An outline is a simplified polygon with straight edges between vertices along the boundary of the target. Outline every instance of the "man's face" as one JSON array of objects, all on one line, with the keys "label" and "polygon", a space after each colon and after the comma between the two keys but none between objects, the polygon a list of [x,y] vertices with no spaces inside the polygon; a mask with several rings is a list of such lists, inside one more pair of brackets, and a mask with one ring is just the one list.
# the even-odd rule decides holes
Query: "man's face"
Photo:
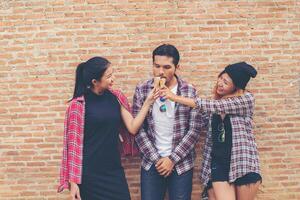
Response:
[{"label": "man's face", "polygon": [[154,77],[162,77],[166,78],[166,84],[167,86],[174,77],[175,77],[175,73],[177,66],[176,67],[173,63],[173,58],[171,57],[156,55],[155,57],[154,55],[153,68],[153,73]]}]

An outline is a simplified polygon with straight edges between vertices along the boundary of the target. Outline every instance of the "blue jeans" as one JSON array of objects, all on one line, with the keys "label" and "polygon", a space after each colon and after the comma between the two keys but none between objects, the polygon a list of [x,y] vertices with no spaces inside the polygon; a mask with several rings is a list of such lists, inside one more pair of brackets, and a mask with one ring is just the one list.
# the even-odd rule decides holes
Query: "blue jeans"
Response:
[{"label": "blue jeans", "polygon": [[164,200],[166,190],[168,190],[169,200],[190,200],[191,198],[192,187],[193,169],[180,175],[177,174],[176,170],[173,171],[169,177],[165,178],[158,173],[156,169],[154,163],[149,170],[141,169],[141,194],[142,200]]}]

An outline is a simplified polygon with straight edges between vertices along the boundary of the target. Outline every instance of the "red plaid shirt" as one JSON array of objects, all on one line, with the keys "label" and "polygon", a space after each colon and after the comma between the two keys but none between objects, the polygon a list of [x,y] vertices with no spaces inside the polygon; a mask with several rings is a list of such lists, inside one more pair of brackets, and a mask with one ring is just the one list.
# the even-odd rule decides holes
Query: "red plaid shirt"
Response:
[{"label": "red plaid shirt", "polygon": [[[84,128],[85,106],[85,101],[84,96],[81,96],[72,100],[69,105],[66,112],[64,124],[63,154],[61,167],[60,172],[60,184],[58,188],[58,192],[61,192],[65,189],[69,189],[69,181],[79,184],[81,183],[82,167],[82,158],[83,144]],[[138,153],[138,150],[134,142],[134,138],[125,128],[123,123],[120,133],[121,137],[123,141],[120,145],[120,150],[122,155],[134,155]],[[120,91],[116,90],[110,90],[117,98],[121,105],[131,112],[130,106],[125,95],[123,95]]]}]

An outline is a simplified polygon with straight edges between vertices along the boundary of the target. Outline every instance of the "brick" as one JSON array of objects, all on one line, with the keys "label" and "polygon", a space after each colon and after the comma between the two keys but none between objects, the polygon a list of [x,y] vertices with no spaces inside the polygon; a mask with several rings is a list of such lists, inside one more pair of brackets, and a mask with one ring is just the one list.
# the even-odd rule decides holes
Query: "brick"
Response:
[{"label": "brick", "polygon": [[[184,1],[132,0],[128,1],[80,0],[65,1],[55,0],[21,1],[4,1],[0,7],[0,71],[0,171],[6,173],[0,173],[0,199],[23,199],[34,200],[47,199],[52,200],[69,198],[68,192],[59,195],[55,193],[58,182],[60,160],[62,155],[63,125],[67,101],[72,97],[76,65],[93,56],[103,56],[111,61],[115,70],[115,87],[121,89],[131,101],[136,84],[150,77],[152,67],[151,52],[158,45],[164,43],[172,43],[180,49],[182,67],[177,74],[195,85],[201,98],[209,98],[218,73],[228,64],[240,61],[246,61],[254,65],[258,70],[258,76],[250,82],[249,89],[256,95],[256,103],[254,119],[255,128],[254,133],[257,140],[264,181],[257,198],[265,200],[284,199],[295,200],[300,198],[299,184],[300,180],[299,141],[300,126],[299,99],[299,80],[300,66],[299,34],[300,4],[290,0],[284,1]],[[140,200],[140,183],[139,179],[140,165],[139,157],[122,159],[133,200]],[[196,148],[198,156],[196,161],[192,199],[199,199],[203,188],[199,179],[205,133]]]}]

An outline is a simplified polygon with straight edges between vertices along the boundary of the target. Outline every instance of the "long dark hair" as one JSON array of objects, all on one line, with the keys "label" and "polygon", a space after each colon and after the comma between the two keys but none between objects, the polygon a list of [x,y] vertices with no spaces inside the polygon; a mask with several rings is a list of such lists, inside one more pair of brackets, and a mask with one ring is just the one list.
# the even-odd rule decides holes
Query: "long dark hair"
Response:
[{"label": "long dark hair", "polygon": [[71,100],[75,98],[79,97],[85,94],[87,90],[93,87],[92,81],[93,79],[100,80],[107,69],[110,63],[106,58],[100,57],[93,57],[87,61],[79,64],[77,67],[76,72],[75,86],[73,96]]}]

